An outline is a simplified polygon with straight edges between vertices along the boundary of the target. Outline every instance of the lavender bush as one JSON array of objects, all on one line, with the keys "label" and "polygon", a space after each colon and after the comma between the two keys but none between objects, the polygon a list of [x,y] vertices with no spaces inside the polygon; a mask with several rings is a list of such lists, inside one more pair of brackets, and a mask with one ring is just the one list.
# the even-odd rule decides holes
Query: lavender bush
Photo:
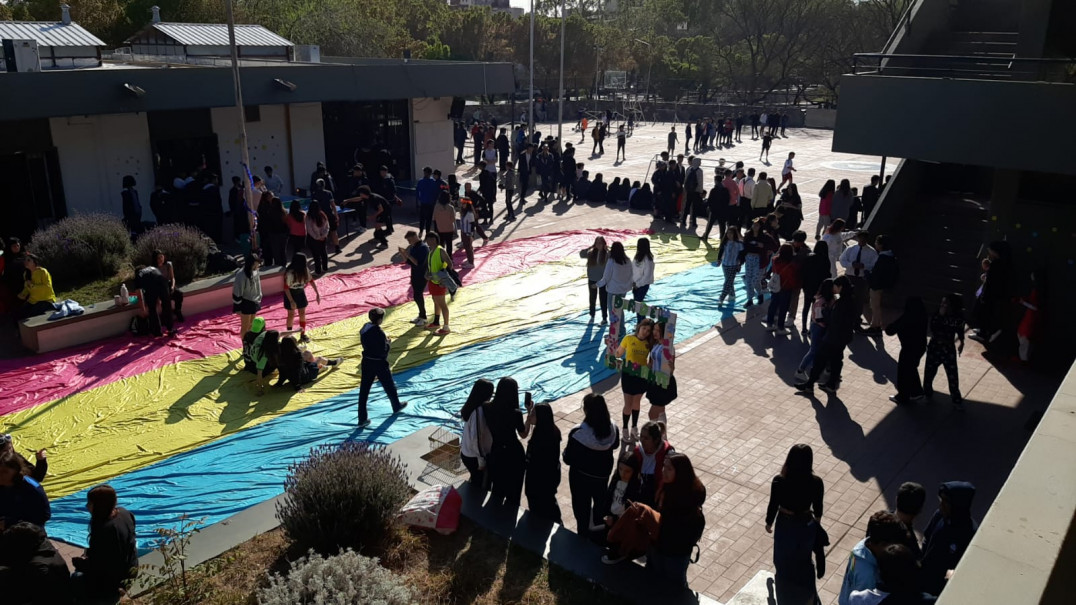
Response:
[{"label": "lavender bush", "polygon": [[398,458],[390,454],[381,446],[360,442],[348,442],[338,446],[323,446],[313,449],[309,457],[291,466],[285,482],[285,497],[277,506],[277,516],[289,537],[300,545],[325,553],[337,552],[340,548],[378,545],[391,527],[399,508],[408,500],[411,492],[404,469]]},{"label": "lavender bush", "polygon": [[313,551],[292,563],[287,577],[276,574],[269,577],[269,585],[258,591],[258,604],[263,605],[293,605],[303,603],[331,603],[337,605],[408,605],[417,602],[409,587],[397,576],[379,565],[378,559],[366,557],[347,549],[339,554],[325,558]]},{"label": "lavender bush", "polygon": [[200,275],[204,274],[209,250],[209,241],[199,229],[181,224],[164,224],[156,227],[140,236],[135,243],[135,264],[150,264],[156,261],[151,255],[154,250],[161,250],[173,264],[177,284],[182,285],[190,282]]},{"label": "lavender bush", "polygon": [[114,276],[129,259],[132,248],[128,231],[119,217],[95,213],[69,217],[35,233],[28,247],[29,251],[40,257],[42,263],[49,271],[55,283],[62,285],[76,285]]}]

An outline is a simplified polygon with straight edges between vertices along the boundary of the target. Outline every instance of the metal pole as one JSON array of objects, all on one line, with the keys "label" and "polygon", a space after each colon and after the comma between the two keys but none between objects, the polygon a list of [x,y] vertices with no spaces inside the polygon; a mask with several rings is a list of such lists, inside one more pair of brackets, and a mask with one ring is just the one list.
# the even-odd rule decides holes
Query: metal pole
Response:
[{"label": "metal pole", "polygon": [[535,27],[534,0],[530,0],[530,82],[529,105],[529,118],[528,123],[530,136],[533,136],[535,128],[535,121],[534,98],[535,94],[534,85],[534,49]]},{"label": "metal pole", "polygon": [[879,185],[881,186],[884,185],[885,170],[886,164],[886,156],[882,156],[881,161],[879,177],[880,181]]},{"label": "metal pole", "polygon": [[562,134],[563,112],[565,90],[564,83],[564,65],[565,43],[566,18],[565,5],[565,0],[561,0],[561,21],[560,44],[560,62],[559,91],[558,116],[558,140],[563,146]]},{"label": "metal pole", "polygon": [[255,218],[252,211],[255,207],[253,200],[253,187],[246,128],[245,123],[245,113],[241,88],[237,46],[235,38],[235,29],[233,7],[233,0],[227,0],[225,4],[231,60],[235,99],[238,116],[239,136],[241,151],[241,158],[245,171],[250,176],[245,179],[244,196],[246,203],[245,213],[246,212],[250,228],[250,243],[252,251],[258,248]]}]

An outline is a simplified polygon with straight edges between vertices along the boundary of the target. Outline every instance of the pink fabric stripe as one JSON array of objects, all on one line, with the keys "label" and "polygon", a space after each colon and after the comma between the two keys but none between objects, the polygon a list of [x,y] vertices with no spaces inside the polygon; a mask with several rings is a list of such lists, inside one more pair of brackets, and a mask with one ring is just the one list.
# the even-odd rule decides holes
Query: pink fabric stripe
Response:
[{"label": "pink fabric stripe", "polygon": [[[200,359],[238,349],[238,319],[226,308],[188,318],[175,339],[134,338],[124,335],[35,357],[0,360],[0,416],[24,410],[87,390],[183,361]],[[313,293],[308,290],[311,303],[307,329],[362,315],[375,306],[390,307],[411,301],[410,270],[406,265],[394,264],[368,268],[356,273],[328,275],[317,280],[323,302],[314,304]],[[598,234],[616,241],[643,231],[598,229],[555,233],[497,243],[475,249],[475,268],[459,271],[465,285],[485,282],[575,253],[589,246]],[[281,294],[265,298],[260,314],[271,327],[284,329],[286,317]],[[462,249],[453,254],[457,264],[465,259]],[[432,310],[427,300],[427,312]]]}]

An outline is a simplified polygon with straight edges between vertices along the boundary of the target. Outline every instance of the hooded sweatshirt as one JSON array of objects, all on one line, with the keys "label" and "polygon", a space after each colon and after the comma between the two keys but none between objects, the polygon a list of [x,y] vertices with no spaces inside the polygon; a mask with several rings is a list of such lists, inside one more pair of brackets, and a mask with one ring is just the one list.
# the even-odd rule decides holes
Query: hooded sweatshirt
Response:
[{"label": "hooded sweatshirt", "polygon": [[923,591],[937,596],[945,585],[945,574],[950,569],[954,569],[966,550],[977,529],[977,523],[971,516],[970,510],[976,489],[972,483],[960,481],[941,483],[938,495],[949,502],[950,515],[946,518],[939,509],[931,519],[924,534],[924,543],[922,565]]},{"label": "hooded sweatshirt", "polygon": [[609,434],[603,438],[599,438],[590,426],[584,422],[570,431],[563,456],[564,463],[571,467],[571,473],[579,473],[604,482],[608,480],[612,471],[614,463],[614,455],[619,445],[619,437],[618,430],[615,424],[611,423]]}]

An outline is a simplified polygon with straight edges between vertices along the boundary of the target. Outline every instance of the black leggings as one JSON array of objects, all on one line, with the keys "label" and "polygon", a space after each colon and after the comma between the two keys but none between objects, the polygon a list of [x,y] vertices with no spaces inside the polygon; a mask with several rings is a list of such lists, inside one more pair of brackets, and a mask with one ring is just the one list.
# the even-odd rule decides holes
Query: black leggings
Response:
[{"label": "black leggings", "polygon": [[572,508],[577,526],[577,534],[593,539],[594,535],[589,528],[598,521],[595,516],[606,508],[605,500],[607,489],[606,480],[585,475],[572,469],[569,473],[569,484],[572,501]]},{"label": "black leggings", "polygon": [[927,395],[933,395],[933,381],[940,365],[945,368],[949,389],[952,400],[956,402],[962,401],[959,385],[959,379],[957,363],[957,354],[955,346],[935,345],[931,342],[927,349],[923,380],[923,387]]},{"label": "black leggings", "polygon": [[594,315],[596,308],[596,297],[600,302],[600,307],[603,320],[607,319],[608,309],[608,294],[605,287],[597,288],[595,282],[590,282],[588,286],[589,296],[589,306],[590,314]]},{"label": "black leggings", "polygon": [[411,283],[413,297],[419,312],[418,318],[426,319],[427,316],[424,299],[424,294],[427,284],[425,278],[420,281],[413,279]]},{"label": "black leggings", "polygon": [[323,273],[327,270],[328,257],[326,250],[327,243],[326,240],[318,240],[308,236],[307,241],[307,245],[311,253],[314,266],[314,272],[318,274]]}]

